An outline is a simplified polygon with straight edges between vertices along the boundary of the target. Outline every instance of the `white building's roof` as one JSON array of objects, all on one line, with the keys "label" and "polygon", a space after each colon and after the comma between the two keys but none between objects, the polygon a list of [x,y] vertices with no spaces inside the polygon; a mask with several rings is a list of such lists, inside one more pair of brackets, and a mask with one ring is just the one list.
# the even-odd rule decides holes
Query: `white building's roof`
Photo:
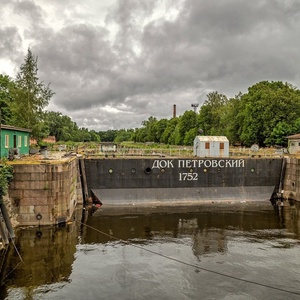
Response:
[{"label": "white building's roof", "polygon": [[297,134],[293,135],[287,136],[288,139],[300,139],[300,134]]},{"label": "white building's roof", "polygon": [[195,138],[197,138],[201,141],[207,142],[214,141],[224,142],[228,142],[228,140],[226,136],[198,136]]}]

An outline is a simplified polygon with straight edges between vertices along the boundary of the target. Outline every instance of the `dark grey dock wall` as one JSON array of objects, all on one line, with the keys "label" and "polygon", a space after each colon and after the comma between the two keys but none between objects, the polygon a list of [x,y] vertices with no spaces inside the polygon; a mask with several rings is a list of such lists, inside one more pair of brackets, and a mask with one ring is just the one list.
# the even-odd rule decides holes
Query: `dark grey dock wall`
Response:
[{"label": "dark grey dock wall", "polygon": [[282,158],[213,158],[202,158],[188,159],[178,158],[174,159],[162,158],[157,159],[151,158],[114,158],[110,159],[84,159],[86,178],[89,193],[94,192],[104,204],[132,204],[141,202],[162,201],[197,201],[230,199],[251,200],[266,200],[271,198],[273,193],[278,188],[281,172]]}]

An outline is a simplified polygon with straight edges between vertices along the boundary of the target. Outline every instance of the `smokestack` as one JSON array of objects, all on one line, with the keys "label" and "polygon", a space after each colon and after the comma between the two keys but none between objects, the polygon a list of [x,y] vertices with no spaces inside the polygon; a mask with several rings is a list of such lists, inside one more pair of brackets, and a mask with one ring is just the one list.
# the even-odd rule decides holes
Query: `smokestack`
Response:
[{"label": "smokestack", "polygon": [[173,108],[173,118],[176,118],[176,106],[174,103]]}]

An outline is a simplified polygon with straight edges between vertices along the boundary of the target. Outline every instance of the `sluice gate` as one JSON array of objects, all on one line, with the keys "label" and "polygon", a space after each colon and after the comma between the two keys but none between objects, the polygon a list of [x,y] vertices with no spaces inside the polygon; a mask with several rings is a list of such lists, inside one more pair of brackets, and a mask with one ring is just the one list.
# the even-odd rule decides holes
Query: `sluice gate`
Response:
[{"label": "sluice gate", "polygon": [[130,205],[158,202],[162,204],[192,201],[194,202],[209,201],[236,200],[242,201],[269,200],[278,195],[282,177],[283,158],[197,158],[193,159],[181,158],[112,158],[92,159],[82,159],[83,181],[86,185],[85,192],[89,197],[97,198],[105,205]]}]

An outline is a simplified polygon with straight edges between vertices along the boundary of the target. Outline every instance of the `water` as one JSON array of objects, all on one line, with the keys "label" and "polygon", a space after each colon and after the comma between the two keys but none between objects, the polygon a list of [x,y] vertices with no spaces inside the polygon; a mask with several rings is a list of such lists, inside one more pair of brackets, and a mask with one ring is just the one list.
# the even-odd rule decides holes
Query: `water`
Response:
[{"label": "water", "polygon": [[16,233],[17,237],[15,242],[17,251],[11,245],[6,254],[1,277],[0,299],[166,299],[300,299],[300,212],[299,205],[280,207],[276,210],[268,203],[207,205],[186,208],[176,207],[157,210],[132,211],[125,215],[114,212],[98,211],[88,217],[84,225],[80,224],[81,218],[81,211],[74,217],[74,222],[63,227],[49,227],[20,229]]}]

